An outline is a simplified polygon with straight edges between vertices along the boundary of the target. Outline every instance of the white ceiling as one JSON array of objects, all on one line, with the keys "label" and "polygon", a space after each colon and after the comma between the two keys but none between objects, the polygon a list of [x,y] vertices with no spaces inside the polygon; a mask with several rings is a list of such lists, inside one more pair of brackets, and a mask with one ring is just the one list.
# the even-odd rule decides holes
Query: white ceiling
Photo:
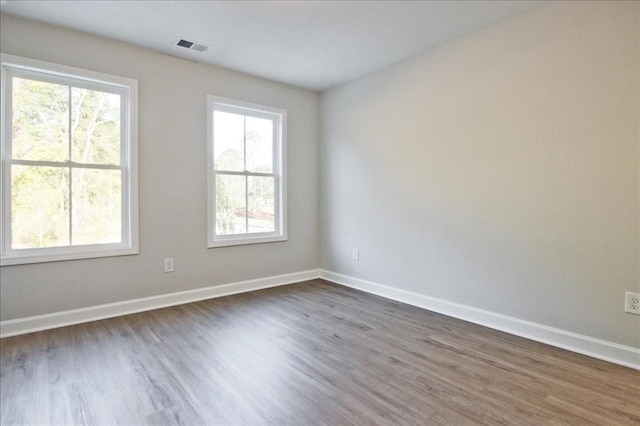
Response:
[{"label": "white ceiling", "polygon": [[[117,39],[169,54],[216,65],[314,90],[321,91],[361,76],[451,40],[543,5],[543,1],[258,1],[9,1],[1,0],[1,12]],[[173,46],[178,38],[190,39],[211,46],[207,52],[200,53]]]}]

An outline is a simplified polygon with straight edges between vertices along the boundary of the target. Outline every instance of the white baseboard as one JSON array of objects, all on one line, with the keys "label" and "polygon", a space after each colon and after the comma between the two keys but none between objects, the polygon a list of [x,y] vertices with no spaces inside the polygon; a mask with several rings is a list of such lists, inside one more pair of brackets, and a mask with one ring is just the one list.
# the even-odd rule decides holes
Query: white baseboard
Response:
[{"label": "white baseboard", "polygon": [[107,304],[11,320],[0,321],[0,338],[7,337],[146,311],[193,302],[290,284],[313,279],[320,278],[342,285],[463,320],[600,359],[640,370],[640,349],[611,342],[476,308],[391,287],[326,270],[309,270],[300,272],[197,289]]},{"label": "white baseboard", "polygon": [[640,370],[640,349],[615,343],[512,317],[420,294],[399,289],[325,270],[320,270],[320,278],[342,285],[411,305],[515,335],[621,365]]},{"label": "white baseboard", "polygon": [[0,338],[7,337],[93,321],[124,315],[136,313],[208,299],[284,285],[319,278],[319,269],[293,273],[221,285],[130,300],[59,312],[4,321],[0,321]]}]

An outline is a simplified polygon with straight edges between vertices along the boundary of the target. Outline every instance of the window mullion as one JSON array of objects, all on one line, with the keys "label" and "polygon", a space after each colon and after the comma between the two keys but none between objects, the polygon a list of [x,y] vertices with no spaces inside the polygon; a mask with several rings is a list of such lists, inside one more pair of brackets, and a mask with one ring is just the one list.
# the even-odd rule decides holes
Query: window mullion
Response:
[{"label": "window mullion", "polygon": [[117,170],[125,170],[125,167],[120,165],[94,164],[87,164],[65,161],[67,162],[51,161],[33,160],[11,159],[7,159],[6,162],[12,165],[41,166],[39,167],[70,167],[92,169]]},{"label": "window mullion", "polygon": [[249,172],[230,171],[224,170],[218,170],[214,169],[213,172],[215,174],[220,174],[236,176],[240,176],[263,177],[272,177],[276,176],[276,173],[271,173]]},{"label": "window mullion", "polygon": [[73,174],[72,176],[73,170],[71,166],[68,167],[68,174],[69,184],[68,186],[69,190],[68,194],[69,208],[69,232],[68,230],[69,238],[69,245],[72,246],[73,244],[72,223],[73,225]]},{"label": "window mullion", "polygon": [[247,156],[246,137],[246,116],[243,116],[243,171],[247,173]]},{"label": "window mullion", "polygon": [[245,233],[249,233],[248,221],[249,217],[249,205],[248,201],[249,197],[248,190],[248,177],[249,176],[245,175]]}]

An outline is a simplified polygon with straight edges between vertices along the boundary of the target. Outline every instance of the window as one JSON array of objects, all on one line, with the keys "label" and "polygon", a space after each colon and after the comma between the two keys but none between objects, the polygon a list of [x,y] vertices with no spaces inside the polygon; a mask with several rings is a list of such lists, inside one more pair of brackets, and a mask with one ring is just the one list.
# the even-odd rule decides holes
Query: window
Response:
[{"label": "window", "polygon": [[1,262],[5,265],[131,254],[138,253],[137,228],[137,81],[35,60],[2,54],[2,157]]},{"label": "window", "polygon": [[208,246],[213,247],[279,241],[286,241],[285,158],[286,124],[286,111],[282,109],[237,101],[208,95],[208,99],[209,204]]}]

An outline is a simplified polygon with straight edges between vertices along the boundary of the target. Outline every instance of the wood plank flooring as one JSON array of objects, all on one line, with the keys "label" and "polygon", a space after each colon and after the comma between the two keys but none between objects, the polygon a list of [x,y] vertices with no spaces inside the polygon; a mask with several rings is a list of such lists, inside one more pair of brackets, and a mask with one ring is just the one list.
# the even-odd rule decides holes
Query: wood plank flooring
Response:
[{"label": "wood plank flooring", "polygon": [[499,424],[640,425],[640,372],[318,280],[0,340],[0,423],[4,425],[180,425],[445,425]]}]

